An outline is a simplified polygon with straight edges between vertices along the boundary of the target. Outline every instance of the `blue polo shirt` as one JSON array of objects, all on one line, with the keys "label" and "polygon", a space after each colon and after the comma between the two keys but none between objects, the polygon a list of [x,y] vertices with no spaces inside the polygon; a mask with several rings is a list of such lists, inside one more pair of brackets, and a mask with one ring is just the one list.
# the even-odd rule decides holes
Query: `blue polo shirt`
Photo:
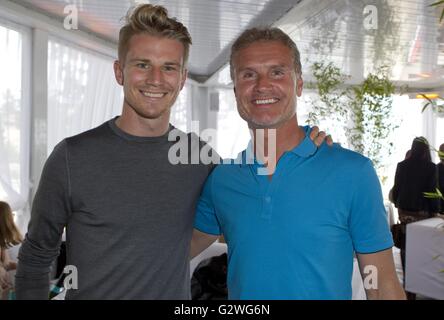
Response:
[{"label": "blue polo shirt", "polygon": [[228,273],[227,282],[230,299],[351,299],[352,291],[353,253],[373,253],[390,248],[393,244],[388,225],[379,181],[370,160],[359,154],[336,145],[329,147],[324,144],[318,149],[306,134],[305,139],[292,150],[283,154],[279,161],[271,182],[266,175],[259,175],[258,170],[262,166],[255,161],[248,162],[246,150],[242,154],[244,164],[222,164],[216,167],[207,180],[197,206],[195,228],[203,232],[216,235],[224,234],[228,247]]}]

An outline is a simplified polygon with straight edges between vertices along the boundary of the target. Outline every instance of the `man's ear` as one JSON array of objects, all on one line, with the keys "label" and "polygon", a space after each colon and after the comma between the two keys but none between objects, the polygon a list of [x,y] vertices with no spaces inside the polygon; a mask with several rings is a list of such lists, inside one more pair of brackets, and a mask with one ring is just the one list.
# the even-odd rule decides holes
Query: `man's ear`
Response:
[{"label": "man's ear", "polygon": [[120,62],[119,60],[115,60],[113,65],[114,69],[115,78],[118,84],[122,86],[123,86],[124,79],[123,70],[123,66]]},{"label": "man's ear", "polygon": [[296,93],[298,97],[300,97],[302,93],[303,87],[303,81],[302,76],[298,76],[298,78],[296,82]]},{"label": "man's ear", "polygon": [[182,90],[184,86],[188,76],[188,71],[189,70],[185,69],[181,72],[183,72],[182,77],[180,90]]}]

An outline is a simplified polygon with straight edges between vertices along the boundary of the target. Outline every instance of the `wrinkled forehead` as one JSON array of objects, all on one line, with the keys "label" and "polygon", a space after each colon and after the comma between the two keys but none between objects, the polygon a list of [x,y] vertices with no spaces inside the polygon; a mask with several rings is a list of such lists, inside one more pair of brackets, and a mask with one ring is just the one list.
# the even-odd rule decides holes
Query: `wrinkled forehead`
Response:
[{"label": "wrinkled forehead", "polygon": [[258,64],[266,63],[268,65],[282,65],[289,64],[293,65],[294,58],[291,49],[286,46],[280,42],[276,41],[258,41],[247,45],[234,52],[232,59],[234,64],[236,68],[241,67],[241,65]]},{"label": "wrinkled forehead", "polygon": [[141,60],[157,60],[172,61],[181,65],[184,65],[185,53],[185,47],[179,40],[167,37],[141,33],[142,34],[133,35],[129,41],[125,59],[128,61],[136,59]]}]

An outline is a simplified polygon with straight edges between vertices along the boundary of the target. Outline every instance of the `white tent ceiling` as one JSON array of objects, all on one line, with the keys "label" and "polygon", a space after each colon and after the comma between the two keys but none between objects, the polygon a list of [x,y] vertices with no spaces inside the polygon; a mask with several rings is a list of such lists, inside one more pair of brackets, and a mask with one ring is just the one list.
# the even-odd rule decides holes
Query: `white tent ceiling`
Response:
[{"label": "white tent ceiling", "polygon": [[[64,11],[67,5],[74,4],[79,10],[79,28],[100,38],[116,44],[118,31],[129,8],[137,3],[146,2],[165,6],[174,17],[181,21],[188,27],[193,38],[193,44],[190,56],[189,69],[191,78],[202,82],[212,77],[212,81],[219,79],[217,72],[222,70],[228,61],[230,45],[243,29],[250,27],[274,25],[282,28],[290,34],[300,48],[305,73],[309,79],[309,65],[316,61],[332,61],[355,80],[359,80],[378,65],[388,65],[392,72],[392,80],[416,88],[439,88],[444,86],[444,23],[438,23],[441,8],[429,7],[433,0],[252,0],[153,0],[149,1],[133,0],[12,0],[17,4],[24,6],[62,22],[68,16]],[[377,20],[369,21],[372,7],[376,9]],[[376,30],[365,25],[369,22],[376,23]]]}]

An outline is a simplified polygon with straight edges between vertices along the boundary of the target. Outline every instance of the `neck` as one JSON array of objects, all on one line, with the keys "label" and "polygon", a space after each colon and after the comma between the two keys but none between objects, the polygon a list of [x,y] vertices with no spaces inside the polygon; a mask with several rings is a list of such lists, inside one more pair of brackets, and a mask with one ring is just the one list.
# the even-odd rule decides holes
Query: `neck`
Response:
[{"label": "neck", "polygon": [[277,163],[284,152],[291,150],[301,143],[305,135],[303,129],[299,127],[296,116],[294,116],[281,126],[277,128],[253,129],[251,131],[252,137],[254,144],[254,151],[257,158],[267,164],[267,168],[271,176],[273,174]]},{"label": "neck", "polygon": [[147,137],[157,137],[166,134],[169,128],[169,112],[160,116],[159,118],[153,119],[145,118],[139,115],[132,109],[124,106],[123,109],[122,114],[115,122],[117,126],[123,131],[129,134],[134,136]]}]

